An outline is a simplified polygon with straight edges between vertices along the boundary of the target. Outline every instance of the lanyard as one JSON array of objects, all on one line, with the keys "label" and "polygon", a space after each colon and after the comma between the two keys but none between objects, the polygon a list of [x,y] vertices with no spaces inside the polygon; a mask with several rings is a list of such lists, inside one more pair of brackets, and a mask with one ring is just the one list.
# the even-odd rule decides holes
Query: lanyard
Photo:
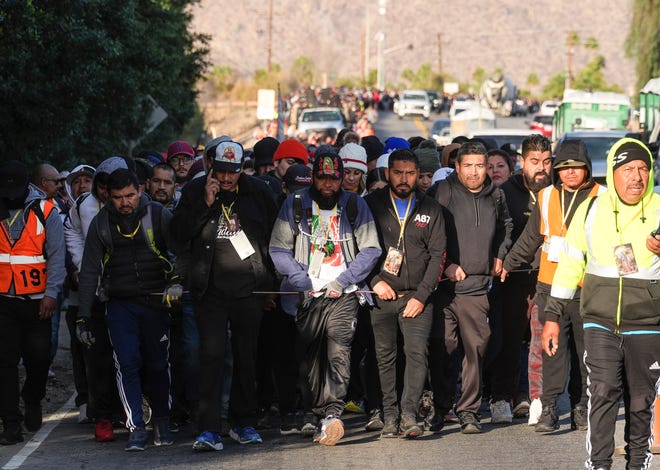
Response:
[{"label": "lanyard", "polygon": [[408,201],[406,211],[402,222],[398,209],[391,191],[390,192],[390,197],[392,205],[395,211],[397,216],[397,220],[400,225],[400,230],[399,237],[397,243],[397,250],[401,245],[401,243],[403,238],[405,227],[409,213],[412,200],[412,192],[408,197]]},{"label": "lanyard", "polygon": [[120,227],[118,223],[116,226],[117,230],[118,230],[119,234],[126,238],[131,238],[132,240],[137,233],[141,226],[141,220],[139,220],[139,222],[137,226],[133,232],[129,234],[126,234],[122,232]]},{"label": "lanyard", "polygon": [[[337,204],[333,208],[326,227],[325,228],[325,232],[322,237],[324,238],[323,243],[328,239],[329,232],[331,227],[332,219],[337,213]],[[322,231],[324,226],[323,221],[321,210],[317,203],[315,202],[318,218],[319,225]]]},{"label": "lanyard", "polygon": [[537,198],[535,194],[530,190],[528,190],[531,198],[534,204],[535,205],[537,201]]},{"label": "lanyard", "polygon": [[12,226],[16,220],[18,216],[22,211],[22,209],[19,209],[13,217],[8,223],[8,227],[10,230]]},{"label": "lanyard", "polygon": [[563,235],[564,229],[568,216],[575,201],[580,188],[573,192],[573,195],[565,214],[564,212],[564,206],[565,204],[564,199],[564,195],[565,191],[562,185],[561,198],[561,206],[562,220],[561,235]]},{"label": "lanyard", "polygon": [[230,204],[228,208],[227,209],[223,203],[221,206],[222,210],[225,218],[229,227],[230,226],[232,225],[231,220],[231,216],[233,208],[235,201]]}]

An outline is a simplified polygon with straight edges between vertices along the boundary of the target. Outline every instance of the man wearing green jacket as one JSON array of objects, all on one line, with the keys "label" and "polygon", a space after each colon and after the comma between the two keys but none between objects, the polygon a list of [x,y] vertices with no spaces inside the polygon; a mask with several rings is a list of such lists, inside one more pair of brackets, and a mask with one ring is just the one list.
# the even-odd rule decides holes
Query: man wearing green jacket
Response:
[{"label": "man wearing green jacket", "polygon": [[590,454],[585,466],[591,469],[610,469],[614,450],[614,433],[620,400],[623,396],[626,413],[625,433],[627,469],[649,469],[652,455],[649,449],[654,405],[660,374],[660,235],[655,235],[660,220],[660,195],[652,193],[653,165],[651,153],[642,142],[625,137],[613,145],[607,157],[607,183],[608,191],[581,204],[574,215],[553,281],[551,296],[546,307],[546,321],[542,335],[543,348],[548,355],[554,355],[558,348],[559,320],[582,279],[581,314],[584,320],[585,363],[588,373],[588,420],[587,449]]}]

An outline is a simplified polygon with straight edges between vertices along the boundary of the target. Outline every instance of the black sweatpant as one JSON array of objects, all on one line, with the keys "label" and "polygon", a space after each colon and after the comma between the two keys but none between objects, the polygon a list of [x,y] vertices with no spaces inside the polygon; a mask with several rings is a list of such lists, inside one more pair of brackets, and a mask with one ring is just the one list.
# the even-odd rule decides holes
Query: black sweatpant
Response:
[{"label": "black sweatpant", "polygon": [[396,300],[386,301],[375,299],[375,305],[371,312],[371,319],[375,342],[375,348],[382,392],[382,401],[385,420],[395,420],[399,414],[399,408],[397,404],[396,381],[397,373],[397,343],[398,331],[402,333],[405,358],[405,366],[403,384],[403,391],[400,402],[401,415],[408,419],[416,417],[418,405],[427,377],[428,363],[428,341],[433,320],[433,307],[430,302],[426,304],[422,312],[415,318],[404,318],[402,315],[408,301],[412,297],[412,293]]},{"label": "black sweatpant", "polygon": [[200,337],[200,358],[199,411],[198,426],[200,431],[221,432],[221,402],[224,379],[223,369],[227,334],[227,322],[230,322],[232,350],[234,356],[233,377],[230,398],[230,418],[234,426],[254,426],[256,422],[257,401],[256,390],[256,368],[258,337],[263,311],[263,297],[257,296],[236,299],[219,296],[210,290],[194,305]]},{"label": "black sweatpant", "polygon": [[355,331],[357,311],[359,306],[357,296],[349,292],[336,299],[320,297],[309,300],[309,305],[298,308],[297,325],[301,339],[309,357],[309,382],[313,400],[313,412],[319,416],[326,416],[332,414],[341,415],[345,406],[345,399],[350,378],[350,348]]},{"label": "black sweatpant", "polygon": [[[461,344],[464,352],[461,376],[461,395],[456,405],[456,412],[467,411],[477,414],[481,404],[483,363],[490,336],[490,329],[488,321],[489,303],[487,295],[455,295],[443,309],[445,324],[445,357],[451,357]],[[441,387],[441,390],[453,390],[455,385]],[[445,377],[449,377],[448,371]]]},{"label": "black sweatpant", "polygon": [[653,413],[660,376],[660,367],[657,362],[660,355],[660,334],[616,334],[599,326],[587,326],[584,333],[585,349],[585,362],[589,376],[588,392],[589,396],[587,446],[590,468],[610,468],[615,445],[614,434],[620,401],[623,395],[625,410],[625,426],[624,437],[626,444],[626,468],[635,469],[649,469],[652,455],[649,450]]},{"label": "black sweatpant", "polygon": [[50,361],[51,333],[51,319],[39,319],[40,300],[27,300],[16,298],[0,296],[0,415],[5,423],[5,430],[8,423],[18,423],[22,417],[19,408],[19,388],[18,365],[22,356],[26,374],[26,379],[20,394],[26,404],[39,404],[45,395],[48,372]]},{"label": "black sweatpant", "polygon": [[[570,376],[570,380],[568,389],[572,408],[578,405],[587,406],[587,371],[583,360],[584,352],[584,335],[583,322],[580,313],[580,298],[569,301],[563,315],[559,320],[560,329],[558,343],[558,349],[554,356],[548,356],[543,350],[542,357],[542,371],[543,377],[541,402],[544,406],[555,405],[565,388]],[[544,313],[539,312],[539,319],[541,323],[545,323]]]},{"label": "black sweatpant", "polygon": [[[528,327],[528,297],[533,297],[536,283],[536,274],[531,275],[525,272],[511,273],[507,281],[499,286],[498,298],[496,301],[500,303],[499,329],[501,336],[498,340],[500,348],[489,368],[490,388],[493,401],[506,400],[512,402],[518,394],[521,364],[521,346],[525,331]],[[495,283],[500,283],[496,278]]]},{"label": "black sweatpant", "polygon": [[375,343],[369,306],[359,307],[355,336],[351,348],[351,376],[346,401],[366,399],[365,407],[367,412],[382,408],[382,399],[379,374],[375,350]]},{"label": "black sweatpant", "polygon": [[76,332],[76,324],[78,309],[78,305],[69,305],[66,311],[65,319],[70,337],[70,347],[72,362],[72,368],[74,384],[76,391],[75,405],[79,407],[84,404],[88,404],[88,388],[87,377],[85,367],[84,352],[85,346],[78,340]]}]

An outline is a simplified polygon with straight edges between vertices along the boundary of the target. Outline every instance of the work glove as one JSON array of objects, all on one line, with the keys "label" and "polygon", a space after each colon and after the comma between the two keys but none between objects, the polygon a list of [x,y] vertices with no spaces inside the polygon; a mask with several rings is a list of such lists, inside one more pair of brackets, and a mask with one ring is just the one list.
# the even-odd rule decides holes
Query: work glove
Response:
[{"label": "work glove", "polygon": [[312,282],[308,275],[306,271],[301,270],[288,276],[288,281],[293,289],[300,292],[304,292],[312,289]]},{"label": "work glove", "polygon": [[340,297],[343,293],[343,288],[337,280],[333,280],[324,286],[324,290],[325,292],[324,297],[327,298],[336,299]]},{"label": "work glove", "polygon": [[183,286],[178,283],[172,283],[165,288],[162,299],[162,303],[168,306],[168,307],[172,307],[172,303],[176,303],[179,302],[183,294]]},{"label": "work glove", "polygon": [[95,338],[92,331],[87,317],[81,317],[76,320],[76,335],[79,341],[89,349],[95,343]]}]

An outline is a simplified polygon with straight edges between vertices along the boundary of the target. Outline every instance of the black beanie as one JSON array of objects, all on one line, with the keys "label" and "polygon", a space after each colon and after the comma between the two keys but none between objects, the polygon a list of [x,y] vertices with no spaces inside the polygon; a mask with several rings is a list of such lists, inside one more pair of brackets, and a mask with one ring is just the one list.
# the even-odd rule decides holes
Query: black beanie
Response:
[{"label": "black beanie", "polygon": [[273,156],[279,145],[279,141],[272,137],[268,136],[256,142],[253,148],[253,155],[256,167],[273,164]]},{"label": "black beanie", "polygon": [[642,160],[650,170],[651,166],[651,160],[650,151],[640,142],[629,140],[617,148],[616,152],[613,159],[613,171],[614,171],[621,166],[635,160]]},{"label": "black beanie", "polygon": [[361,146],[365,148],[367,155],[367,161],[369,162],[378,159],[383,153],[384,146],[376,136],[366,136],[361,138]]}]

